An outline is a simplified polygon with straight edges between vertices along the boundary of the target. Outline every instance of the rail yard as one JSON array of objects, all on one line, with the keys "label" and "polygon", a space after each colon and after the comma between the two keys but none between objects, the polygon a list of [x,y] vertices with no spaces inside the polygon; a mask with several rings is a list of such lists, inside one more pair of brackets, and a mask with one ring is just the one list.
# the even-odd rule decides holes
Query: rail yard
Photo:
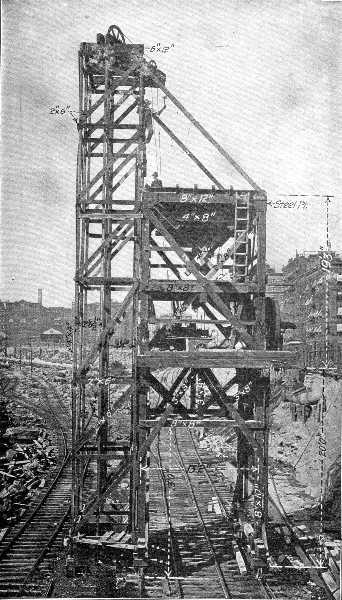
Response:
[{"label": "rail yard", "polygon": [[[328,361],[328,322],[324,362],[320,368],[282,342],[290,323],[282,321],[276,299],[266,294],[266,193],[167,88],[167,76],[153,60],[146,61],[143,44],[131,44],[118,26],[111,26],[106,34],[98,33],[96,41],[82,43],[79,52],[79,103],[77,167],[75,305],[68,340],[70,359],[54,364],[52,360],[5,357],[1,366],[1,406],[8,413],[2,427],[1,486],[0,597],[266,598],[316,600],[340,600],[340,518],[337,512],[339,457],[335,452],[342,387],[340,366],[332,369]],[[156,171],[152,182],[147,184],[148,148],[158,125],[211,182],[199,189],[198,185],[164,187]],[[215,165],[205,166],[167,124],[167,110],[172,104],[245,182],[244,189],[223,186],[213,173]],[[331,255],[329,247],[322,249],[322,282],[328,297]],[[114,344],[116,331],[130,314],[131,336],[127,343]],[[100,314],[91,336],[88,328],[90,302],[99,301]],[[125,251],[126,273],[118,273],[118,257]],[[313,464],[312,470],[303,467],[303,456]]]}]

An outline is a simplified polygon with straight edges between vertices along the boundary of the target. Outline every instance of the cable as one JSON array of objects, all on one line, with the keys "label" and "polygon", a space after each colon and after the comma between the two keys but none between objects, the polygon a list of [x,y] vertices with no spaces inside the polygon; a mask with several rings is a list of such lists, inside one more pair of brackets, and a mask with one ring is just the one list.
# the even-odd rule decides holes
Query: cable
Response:
[{"label": "cable", "polygon": [[[162,172],[161,161],[161,153],[160,134],[160,128],[158,124],[158,141],[159,159],[159,173],[161,177]],[[158,113],[159,111],[159,88],[157,88],[157,103]]]},{"label": "cable", "polygon": [[[133,42],[129,39],[127,35],[124,35],[124,38],[128,40],[131,44],[134,44],[134,42]],[[143,51],[143,56],[145,56],[148,60],[152,60],[146,55]]]},{"label": "cable", "polygon": [[[156,132],[156,124],[154,120],[152,118],[152,125],[154,142],[155,150],[155,161],[156,169],[158,172],[158,153],[157,149]],[[153,91],[152,94],[152,113],[154,112],[153,109]],[[158,99],[157,101],[157,109],[158,107]]]}]

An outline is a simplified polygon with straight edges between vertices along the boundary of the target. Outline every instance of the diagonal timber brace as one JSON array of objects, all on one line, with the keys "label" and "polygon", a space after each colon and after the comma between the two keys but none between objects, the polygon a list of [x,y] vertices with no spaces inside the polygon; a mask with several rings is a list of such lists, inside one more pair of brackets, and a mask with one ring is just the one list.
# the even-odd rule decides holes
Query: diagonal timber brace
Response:
[{"label": "diagonal timber brace", "polygon": [[184,381],[185,377],[189,377],[189,369],[185,368],[180,373],[176,378],[174,382],[169,390],[156,378],[154,377],[152,373],[148,372],[144,374],[144,378],[147,382],[151,384],[152,386],[163,398],[162,402],[158,406],[158,410],[163,410],[168,402],[173,403],[174,397],[175,392],[176,393],[177,389],[182,383]]},{"label": "diagonal timber brace", "polygon": [[185,108],[175,97],[163,84],[157,76],[156,76],[151,69],[150,73],[155,82],[158,86],[171,100],[191,122],[204,136],[226,159],[235,169],[254,189],[258,191],[262,191],[258,185],[238,164],[219,143],[215,140],[193,116]]},{"label": "diagonal timber brace", "polygon": [[[160,257],[164,260],[166,266],[175,274],[178,279],[181,279],[180,273],[179,273],[178,269],[174,266],[172,262],[168,257],[166,253],[159,249],[158,248],[158,253]],[[157,244],[153,238],[151,240],[151,244],[152,248],[157,246]]]},{"label": "diagonal timber brace", "polygon": [[105,174],[110,172],[110,170],[114,164],[126,151],[133,142],[137,143],[139,140],[139,133],[137,133],[132,136],[127,141],[117,153],[112,156],[114,157],[107,161],[105,167],[98,172],[93,178],[79,193],[79,201],[84,197],[94,184],[102,178]]},{"label": "diagonal timber brace", "polygon": [[109,246],[113,246],[123,238],[130,230],[133,225],[132,218],[127,218],[119,224],[118,228],[110,234],[107,237],[101,244],[85,262],[81,264],[81,265],[77,271],[77,276],[80,276],[82,272],[87,270],[87,269],[91,263],[103,250]]},{"label": "diagonal timber brace", "polygon": [[228,395],[223,391],[219,382],[213,372],[208,369],[202,371],[210,392],[216,397],[217,401],[235,421],[237,425],[242,432],[248,442],[255,451],[258,457],[263,461],[264,457],[263,449],[259,444],[243,418],[238,411],[233,405]]},{"label": "diagonal timber brace", "polygon": [[145,209],[145,213],[170,244],[181,259],[185,263],[189,270],[195,277],[198,282],[203,286],[203,290],[207,292],[209,296],[213,299],[217,307],[222,313],[227,318],[240,334],[241,338],[248,346],[253,347],[255,342],[238,320],[220,298],[218,293],[219,289],[212,281],[208,281],[196,268],[183,250],[177,243],[173,237],[155,215],[154,213],[147,209]]},{"label": "diagonal timber brace", "polygon": [[193,161],[207,176],[208,178],[212,180],[215,185],[220,189],[224,190],[224,187],[210,172],[183,143],[166,125],[156,114],[152,114],[154,119],[171,138],[174,142],[175,141],[178,145]]},{"label": "diagonal timber brace", "polygon": [[113,333],[120,319],[124,314],[130,304],[135,293],[138,288],[138,283],[135,283],[130,290],[127,295],[125,299],[116,313],[111,319],[106,327],[102,332],[98,339],[93,345],[89,352],[88,356],[78,369],[76,374],[76,378],[84,376],[98,356],[98,353]]},{"label": "diagonal timber brace", "polygon": [[[120,173],[131,160],[136,158],[137,153],[135,148],[129,155],[124,158],[124,159],[114,171],[109,174],[108,183],[112,183],[113,179]],[[100,193],[103,189],[103,184],[101,184],[89,197],[83,204],[87,205],[96,203],[103,204],[97,200],[95,200]],[[111,190],[113,192],[116,187],[119,187],[117,182]],[[135,163],[133,163],[133,170],[135,167]]]},{"label": "diagonal timber brace", "polygon": [[158,421],[158,423],[142,445],[138,452],[137,457],[131,456],[120,464],[111,475],[108,483],[104,491],[100,495],[94,494],[86,507],[80,520],[76,525],[73,531],[74,534],[77,534],[88,520],[95,510],[104,503],[108,495],[122,480],[129,472],[132,467],[134,460],[141,460],[144,458],[152,443],[158,435],[170,416],[174,409],[172,405],[169,405],[164,412]]}]

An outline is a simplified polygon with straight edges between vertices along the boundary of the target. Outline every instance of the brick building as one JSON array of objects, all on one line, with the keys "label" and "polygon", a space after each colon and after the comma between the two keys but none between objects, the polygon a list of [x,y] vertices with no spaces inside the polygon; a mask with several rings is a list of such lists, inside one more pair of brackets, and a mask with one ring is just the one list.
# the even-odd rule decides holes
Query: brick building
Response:
[{"label": "brick building", "polygon": [[302,358],[307,366],[322,367],[325,361],[325,355],[326,341],[328,345],[328,359],[335,366],[341,368],[342,360],[342,258],[332,251],[331,258],[328,272],[322,269],[322,252],[305,252],[288,261],[282,272],[283,277],[282,282],[286,287],[285,291],[279,286],[280,293],[278,298],[281,311],[281,319],[295,323],[297,328],[293,330],[286,330],[284,337],[285,344],[302,342],[301,347]]},{"label": "brick building", "polygon": [[55,328],[64,333],[66,332],[66,325],[67,321],[71,321],[72,314],[70,309],[62,307],[45,307],[40,303],[28,302],[23,300],[12,302],[4,302],[0,301],[0,331],[6,335],[7,339],[7,346],[30,345],[28,344],[37,345],[40,343],[40,336],[46,329]]},{"label": "brick building", "polygon": [[[44,307],[40,301],[36,303],[22,300],[13,302],[6,302],[0,301],[0,331],[7,347],[27,346],[31,345],[36,346],[42,345],[42,335],[46,330],[53,329],[60,331],[63,335],[63,339],[62,346],[66,341],[66,336],[69,326],[73,324],[74,315],[73,308],[57,307]],[[89,345],[94,340],[100,329],[99,324],[101,320],[99,307],[99,303],[88,304],[88,314],[84,324],[88,337]],[[132,316],[131,309],[128,309],[126,318],[123,321],[117,328],[117,332],[113,337],[112,342],[131,340]],[[112,315],[117,310],[120,304],[112,302]]]}]

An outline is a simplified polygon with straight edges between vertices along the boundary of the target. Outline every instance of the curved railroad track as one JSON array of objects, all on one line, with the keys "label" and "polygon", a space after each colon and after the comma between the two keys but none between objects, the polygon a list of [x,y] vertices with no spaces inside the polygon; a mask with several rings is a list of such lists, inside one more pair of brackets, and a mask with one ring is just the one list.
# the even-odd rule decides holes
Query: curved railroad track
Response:
[{"label": "curved railroad track", "polygon": [[60,402],[55,406],[54,399],[57,391],[49,384],[43,399],[44,404],[33,404],[16,397],[15,401],[43,417],[53,434],[59,451],[59,459],[56,468],[50,478],[47,488],[28,509],[24,520],[19,522],[9,533],[8,538],[0,547],[0,597],[47,596],[52,583],[49,572],[41,574],[44,579],[32,583],[32,578],[38,567],[42,562],[68,519],[70,507],[71,471],[70,455],[68,449],[68,430],[60,421]]},{"label": "curved railroad track", "polygon": [[298,557],[310,574],[310,578],[317,587],[317,596],[323,600],[336,600],[340,597],[339,584],[336,580],[336,572],[340,569],[333,559],[332,561],[335,565],[334,573],[329,569],[322,570],[319,568],[322,557],[322,548],[320,548],[320,560],[317,559],[314,551],[309,552],[305,546],[305,543],[298,540],[298,531],[286,512],[277,489],[273,475],[269,473],[269,479],[271,483],[274,493],[269,499],[273,509],[291,533],[293,554]]}]

